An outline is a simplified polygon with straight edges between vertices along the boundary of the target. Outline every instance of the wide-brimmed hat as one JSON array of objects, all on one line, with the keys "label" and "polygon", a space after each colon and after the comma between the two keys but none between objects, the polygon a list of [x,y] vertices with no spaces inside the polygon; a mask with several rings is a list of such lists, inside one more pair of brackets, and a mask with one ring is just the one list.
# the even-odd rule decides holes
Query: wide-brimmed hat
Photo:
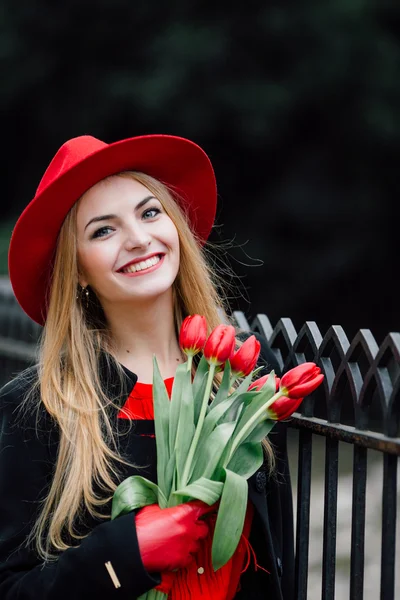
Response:
[{"label": "wide-brimmed hat", "polygon": [[167,135],[148,135],[125,139],[109,144],[91,136],[76,137],[63,144],[50,163],[38,187],[35,196],[18,219],[12,234],[9,251],[9,275],[16,299],[27,314],[36,322],[43,325],[46,319],[49,284],[51,280],[56,244],[60,229],[67,214],[76,201],[91,187],[108,176],[129,170],[140,171],[153,177],[167,185],[188,216],[192,230],[203,243],[208,238],[215,218],[217,194],[214,172],[208,156],[198,145],[188,139]]}]

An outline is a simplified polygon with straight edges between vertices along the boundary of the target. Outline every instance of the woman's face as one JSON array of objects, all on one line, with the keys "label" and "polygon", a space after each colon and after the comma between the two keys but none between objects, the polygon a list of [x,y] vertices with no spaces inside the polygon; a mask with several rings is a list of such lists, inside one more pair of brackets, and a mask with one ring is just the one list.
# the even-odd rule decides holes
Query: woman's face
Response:
[{"label": "woman's face", "polygon": [[139,302],[154,299],[170,291],[179,269],[179,241],[176,227],[159,202],[144,185],[129,177],[113,176],[96,184],[85,193],[80,201],[77,212],[77,241],[80,283],[84,287],[90,285],[105,310],[114,303]]}]

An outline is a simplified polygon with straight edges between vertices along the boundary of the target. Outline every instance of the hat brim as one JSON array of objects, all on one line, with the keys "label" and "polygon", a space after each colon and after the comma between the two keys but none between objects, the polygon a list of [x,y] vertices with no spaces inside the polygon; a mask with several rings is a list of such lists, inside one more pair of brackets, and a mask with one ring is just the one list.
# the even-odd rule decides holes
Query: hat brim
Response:
[{"label": "hat brim", "polygon": [[45,323],[47,308],[47,292],[52,273],[54,255],[59,231],[68,212],[79,198],[94,185],[107,176],[130,170],[143,172],[166,184],[173,192],[177,201],[187,213],[192,230],[202,242],[207,240],[215,218],[217,195],[214,171],[207,155],[198,145],[184,138],[166,135],[147,135],[123,140],[107,145],[84,158],[41,191],[24,210],[16,224],[11,237],[9,252],[9,275],[16,298],[23,309],[33,320],[41,325]]}]

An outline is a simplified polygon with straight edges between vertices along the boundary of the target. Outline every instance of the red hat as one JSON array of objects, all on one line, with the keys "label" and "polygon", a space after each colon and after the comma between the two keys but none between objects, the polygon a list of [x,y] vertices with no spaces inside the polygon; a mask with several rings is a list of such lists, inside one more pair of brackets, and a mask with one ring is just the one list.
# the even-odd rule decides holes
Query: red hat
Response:
[{"label": "red hat", "polygon": [[124,171],[133,170],[145,173],[164,183],[177,195],[176,199],[186,211],[193,231],[203,242],[208,238],[215,218],[217,193],[214,172],[208,156],[199,146],[187,139],[168,135],[145,135],[107,144],[91,136],[80,136],[64,143],[53,158],[40,183],[35,196],[18,219],[12,234],[9,251],[9,274],[14,293],[23,310],[36,322],[43,325],[46,319],[48,287],[51,279],[54,255],[58,235],[67,213],[84,192],[106,177]]}]

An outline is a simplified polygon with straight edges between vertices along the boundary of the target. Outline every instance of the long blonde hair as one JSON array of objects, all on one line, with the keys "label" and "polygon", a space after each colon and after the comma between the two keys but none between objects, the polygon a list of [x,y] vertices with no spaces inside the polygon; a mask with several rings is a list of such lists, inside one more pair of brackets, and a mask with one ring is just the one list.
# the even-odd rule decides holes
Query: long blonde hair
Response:
[{"label": "long blonde hair", "polygon": [[[54,262],[53,276],[49,295],[47,317],[40,344],[37,389],[38,393],[28,395],[44,405],[59,427],[59,449],[53,477],[49,491],[41,503],[40,513],[26,542],[34,541],[38,555],[46,561],[56,559],[59,552],[71,547],[72,541],[87,537],[77,533],[76,526],[86,510],[93,518],[111,518],[100,509],[109,503],[121,477],[121,471],[117,463],[133,466],[118,453],[118,443],[109,418],[109,407],[119,408],[105,393],[99,375],[99,356],[104,355],[119,371],[122,383],[124,379],[122,369],[114,357],[112,344],[101,307],[92,292],[88,310],[77,296],[78,280],[78,269],[76,239],[77,202],[69,212],[60,231]],[[204,314],[210,331],[224,320],[228,322],[226,301],[220,291],[220,274],[207,263],[206,250],[192,232],[186,215],[164,184],[143,173],[125,172],[118,175],[133,178],[145,186],[159,201],[177,228],[180,245],[180,263],[179,272],[173,286],[174,315],[177,334],[184,318],[191,314]],[[266,441],[263,446],[272,462],[273,455],[270,444]]]}]

